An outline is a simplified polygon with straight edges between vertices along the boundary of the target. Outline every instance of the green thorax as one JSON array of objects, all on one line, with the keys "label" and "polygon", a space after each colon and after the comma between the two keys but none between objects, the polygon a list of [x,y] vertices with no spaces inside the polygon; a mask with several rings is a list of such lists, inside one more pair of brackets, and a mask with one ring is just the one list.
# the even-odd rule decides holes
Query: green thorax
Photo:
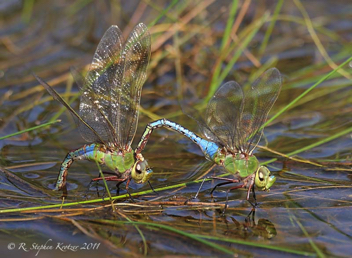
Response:
[{"label": "green thorax", "polygon": [[127,151],[123,151],[117,150],[111,151],[107,149],[104,145],[96,144],[95,145],[93,152],[92,151],[90,155],[87,155],[87,160],[94,161],[98,162],[100,164],[104,164],[110,169],[116,172],[123,173],[127,171],[127,170],[131,170],[134,165],[135,161],[134,155],[134,151],[131,149]]},{"label": "green thorax", "polygon": [[225,154],[223,150],[219,151],[218,152],[218,153],[214,155],[214,162],[220,165],[224,166],[227,171],[232,174],[239,174],[240,178],[244,178],[255,173],[257,170],[259,166],[259,162],[255,156],[246,156],[242,154],[236,154],[226,153]]}]

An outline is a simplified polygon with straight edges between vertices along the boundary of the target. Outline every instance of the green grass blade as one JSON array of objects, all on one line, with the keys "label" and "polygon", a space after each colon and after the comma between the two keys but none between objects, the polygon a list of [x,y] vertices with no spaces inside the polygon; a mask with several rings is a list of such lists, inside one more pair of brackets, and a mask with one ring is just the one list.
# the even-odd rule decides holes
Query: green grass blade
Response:
[{"label": "green grass blade", "polygon": [[308,252],[290,249],[283,247],[278,246],[274,246],[269,243],[270,244],[264,244],[256,242],[253,242],[237,239],[223,238],[211,236],[207,236],[199,235],[195,234],[195,235],[203,238],[210,239],[216,241],[223,241],[231,243],[243,245],[252,247],[257,248],[261,248],[287,253],[299,255],[304,256],[317,256],[315,255],[317,254]]},{"label": "green grass blade", "polygon": [[[62,204],[55,204],[42,206],[28,207],[24,208],[4,209],[0,209],[0,214],[2,213],[21,212],[40,209],[50,209],[54,208],[67,207],[79,205],[90,204],[97,203],[105,201],[104,199],[100,198],[98,199],[88,200],[76,202],[65,203],[61,205]],[[198,183],[202,181],[203,179],[193,181],[184,183],[180,183],[175,185],[171,185],[159,188],[155,188],[153,192],[153,190],[147,190],[134,193],[131,193],[131,196],[138,196],[153,193],[154,191],[158,192],[160,191],[164,191],[177,188],[184,187],[191,183]],[[123,195],[115,196],[111,197],[111,200],[118,200],[122,199],[129,198],[129,194],[125,194]],[[224,174],[225,177],[228,174]]]},{"label": "green grass blade", "polygon": [[30,20],[33,12],[34,0],[25,0],[23,4],[22,15],[22,20],[24,23],[28,23]]},{"label": "green grass blade", "polygon": [[1,140],[11,137],[27,132],[39,129],[56,123],[61,122],[61,120],[57,120],[50,122],[36,126],[20,131],[15,133],[0,137],[0,141]]},{"label": "green grass blade", "polygon": [[98,168],[99,172],[100,175],[103,180],[104,185],[107,192],[110,200],[111,202],[112,205],[113,203],[113,202],[111,194],[108,187],[107,183],[105,179],[104,173],[103,173],[101,168],[98,162],[97,161],[95,162]]},{"label": "green grass blade", "polygon": [[165,16],[166,13],[167,15],[167,11],[168,13],[170,9],[178,3],[178,0],[173,0],[167,8],[161,10],[160,14],[151,22],[148,25],[148,27],[151,27],[155,25],[161,18]]},{"label": "green grass blade", "polygon": [[231,31],[235,18],[235,16],[237,12],[238,4],[238,0],[233,0],[230,11],[226,26],[223,36],[221,47],[221,52],[222,52],[228,43]]},{"label": "green grass blade", "polygon": [[258,52],[259,52],[259,55],[262,56],[267,46],[270,36],[271,35],[273,30],[279,14],[284,1],[283,0],[279,0],[277,4],[272,18],[268,28],[265,34],[261,45]]},{"label": "green grass blade", "polygon": [[112,225],[120,224],[124,224],[141,225],[148,227],[164,229],[165,230],[170,231],[189,238],[204,244],[218,250],[227,254],[234,255],[234,252],[219,245],[206,240],[201,237],[172,227],[158,223],[142,222],[127,221],[129,222],[124,221],[120,221],[100,220],[96,220],[93,222],[99,222]]},{"label": "green grass blade", "polygon": [[73,1],[73,3],[69,8],[67,12],[68,15],[71,16],[75,15],[75,14],[81,10],[91,2],[93,1],[91,0],[79,0],[77,1]]},{"label": "green grass blade", "polygon": [[205,98],[205,102],[208,102],[210,99],[214,94],[219,84],[223,81],[233,68],[234,65],[242,54],[244,49],[245,49],[252,40],[257,33],[259,29],[267,20],[270,14],[266,13],[265,14],[261,19],[255,23],[254,27],[244,40],[243,40],[235,53],[226,66],[222,73],[217,77],[213,77],[207,97]]},{"label": "green grass blade", "polygon": [[[289,214],[291,218],[300,228],[305,236],[308,240],[311,246],[315,251],[316,252],[316,256],[321,258],[326,257],[316,244],[314,242],[305,228],[300,222],[293,214]],[[289,210],[288,211],[289,213]]]},{"label": "green grass blade", "polygon": [[[135,228],[138,232],[142,240],[144,248],[144,256],[146,256],[147,255],[148,247],[146,239],[143,233],[139,227],[137,226],[139,225],[134,225]],[[126,216],[123,217],[129,222],[133,223],[133,221],[129,218]]]},{"label": "green grass blade", "polygon": [[283,113],[292,107],[301,99],[311,91],[319,85],[326,80],[338,70],[342,67],[344,66],[351,61],[352,61],[352,57],[351,57],[341,64],[336,68],[329,73],[324,76],[313,85],[301,94],[295,99],[292,101],[286,106],[269,119],[267,121],[262,127],[263,128],[266,126]]},{"label": "green grass blade", "polygon": [[238,1],[234,0],[232,4],[229,16],[223,36],[223,39],[221,45],[220,52],[220,56],[216,66],[213,73],[212,78],[211,85],[216,84],[217,81],[220,74],[221,69],[223,62],[224,57],[225,59],[225,53],[224,49],[228,44],[231,31],[234,21],[237,10],[238,5]]},{"label": "green grass blade", "polygon": [[[326,143],[340,137],[349,133],[352,133],[352,127],[351,127],[336,134],[323,139],[319,141],[312,144],[306,146],[302,148],[289,153],[287,156],[292,156],[308,150],[316,147]],[[278,158],[274,158],[272,159],[271,159],[260,164],[262,164],[263,165],[271,163],[276,161],[277,159]]]}]

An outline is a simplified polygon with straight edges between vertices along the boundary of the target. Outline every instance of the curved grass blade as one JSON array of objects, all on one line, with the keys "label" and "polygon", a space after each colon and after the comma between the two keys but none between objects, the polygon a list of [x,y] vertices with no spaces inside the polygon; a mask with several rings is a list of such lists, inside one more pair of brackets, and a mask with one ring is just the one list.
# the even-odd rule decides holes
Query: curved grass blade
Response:
[{"label": "curved grass blade", "polygon": [[234,255],[234,252],[222,246],[203,239],[197,235],[192,234],[172,227],[166,225],[154,223],[147,222],[143,222],[137,221],[139,222],[131,221],[119,221],[101,220],[97,220],[93,222],[98,222],[106,224],[118,225],[121,224],[142,225],[151,228],[159,228],[176,233],[180,235],[184,236],[197,241],[211,247],[227,254]]},{"label": "curved grass blade", "polygon": [[11,137],[27,132],[28,132],[39,129],[43,127],[45,127],[62,121],[60,120],[56,120],[51,122],[46,123],[36,126],[30,128],[14,133],[4,136],[0,137],[0,141],[1,140]]},{"label": "curved grass blade", "polygon": [[287,111],[287,110],[291,108],[300,100],[311,91],[330,77],[334,74],[341,68],[347,64],[352,61],[352,57],[350,57],[342,63],[336,68],[327,74],[325,75],[320,79],[313,85],[306,90],[296,98],[278,112],[264,123],[261,127],[263,128],[266,126],[283,113]]}]

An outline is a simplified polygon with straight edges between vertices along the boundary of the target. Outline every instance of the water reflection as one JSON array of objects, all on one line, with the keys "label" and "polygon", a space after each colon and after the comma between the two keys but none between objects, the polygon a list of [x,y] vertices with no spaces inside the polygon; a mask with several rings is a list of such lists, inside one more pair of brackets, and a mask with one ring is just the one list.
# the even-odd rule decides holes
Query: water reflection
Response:
[{"label": "water reflection", "polygon": [[245,239],[253,237],[260,237],[266,239],[270,239],[274,238],[277,234],[276,228],[272,222],[267,219],[261,218],[256,223],[255,216],[255,208],[253,208],[247,216],[243,222],[238,222],[234,217],[230,217],[232,223],[229,223],[225,216],[224,221],[227,226],[227,230],[223,234],[230,236],[236,236]]}]

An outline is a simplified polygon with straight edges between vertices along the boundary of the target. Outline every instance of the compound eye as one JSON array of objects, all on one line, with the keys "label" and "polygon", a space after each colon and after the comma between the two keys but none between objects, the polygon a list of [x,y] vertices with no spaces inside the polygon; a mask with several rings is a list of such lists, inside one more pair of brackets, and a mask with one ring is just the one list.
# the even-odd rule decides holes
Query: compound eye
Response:
[{"label": "compound eye", "polygon": [[136,168],[136,172],[137,174],[141,174],[142,173],[141,169],[141,165],[138,163],[137,162]]},{"label": "compound eye", "polygon": [[264,176],[262,172],[260,170],[258,176],[260,181],[263,181],[264,180]]}]

